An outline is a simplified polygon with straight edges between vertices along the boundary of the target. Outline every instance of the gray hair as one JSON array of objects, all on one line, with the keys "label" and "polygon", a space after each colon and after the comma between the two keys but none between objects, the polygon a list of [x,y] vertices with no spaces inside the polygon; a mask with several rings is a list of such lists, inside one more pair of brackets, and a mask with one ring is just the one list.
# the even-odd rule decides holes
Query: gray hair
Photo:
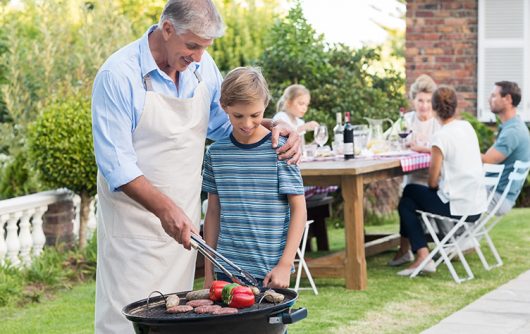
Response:
[{"label": "gray hair", "polygon": [[211,0],[168,0],[161,15],[158,28],[161,29],[164,21],[168,20],[173,26],[178,34],[182,34],[187,32],[191,32],[204,39],[213,39],[221,37],[224,33],[225,27],[222,18]]},{"label": "gray hair", "polygon": [[433,79],[428,75],[426,74],[421,74],[415,81],[411,86],[410,89],[410,100],[414,100],[417,94],[420,93],[425,93],[432,94],[437,88],[437,86]]}]

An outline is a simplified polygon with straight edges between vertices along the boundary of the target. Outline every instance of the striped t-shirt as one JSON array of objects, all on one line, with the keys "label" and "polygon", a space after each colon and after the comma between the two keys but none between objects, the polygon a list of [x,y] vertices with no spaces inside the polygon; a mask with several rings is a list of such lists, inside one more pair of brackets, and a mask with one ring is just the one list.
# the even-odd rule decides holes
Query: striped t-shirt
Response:
[{"label": "striped t-shirt", "polygon": [[[258,142],[253,144],[240,144],[232,135],[228,138],[217,141],[206,151],[203,173],[203,191],[218,195],[220,203],[220,229],[217,250],[230,260],[256,277],[261,279],[277,265],[285,247],[290,218],[290,212],[287,194],[304,194],[303,184],[299,168],[295,165],[288,165],[285,161],[279,160],[272,146],[271,132]],[[285,138],[280,138],[280,146],[285,143]]]}]

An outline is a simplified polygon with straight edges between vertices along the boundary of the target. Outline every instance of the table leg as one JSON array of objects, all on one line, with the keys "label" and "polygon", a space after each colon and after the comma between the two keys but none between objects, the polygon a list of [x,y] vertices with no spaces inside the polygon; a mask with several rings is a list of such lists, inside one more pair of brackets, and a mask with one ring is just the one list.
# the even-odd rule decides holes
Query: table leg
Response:
[{"label": "table leg", "polygon": [[344,201],[344,219],[346,246],[345,273],[346,289],[363,290],[367,289],[367,275],[365,253],[364,242],[363,193],[363,176],[343,176],[341,183],[342,194]]}]

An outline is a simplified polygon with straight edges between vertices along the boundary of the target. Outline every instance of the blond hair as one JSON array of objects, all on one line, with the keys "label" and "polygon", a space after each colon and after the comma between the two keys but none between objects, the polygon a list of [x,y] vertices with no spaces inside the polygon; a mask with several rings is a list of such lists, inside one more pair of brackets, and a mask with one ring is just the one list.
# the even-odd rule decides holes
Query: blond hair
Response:
[{"label": "blond hair", "polygon": [[225,77],[221,86],[221,93],[220,102],[222,107],[231,106],[237,104],[250,104],[259,101],[263,101],[266,108],[269,102],[270,97],[268,85],[259,68],[255,67],[239,67],[230,71]]},{"label": "blond hair", "polygon": [[309,91],[305,86],[298,84],[294,84],[289,86],[285,89],[283,94],[279,100],[277,104],[277,112],[283,111],[287,103],[291,102],[298,97],[302,95],[307,95],[311,96]]},{"label": "blond hair", "polygon": [[426,74],[421,74],[415,81],[411,86],[410,89],[410,100],[414,100],[418,93],[428,93],[432,94],[437,88],[437,86],[433,79],[428,75]]}]

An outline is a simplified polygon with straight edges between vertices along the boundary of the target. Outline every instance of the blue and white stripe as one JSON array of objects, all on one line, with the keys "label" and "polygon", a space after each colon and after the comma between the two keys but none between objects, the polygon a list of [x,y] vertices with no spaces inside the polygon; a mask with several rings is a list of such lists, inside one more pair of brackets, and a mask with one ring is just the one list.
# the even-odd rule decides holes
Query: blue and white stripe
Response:
[{"label": "blue and white stripe", "polygon": [[[303,183],[298,166],[290,165],[278,159],[274,149],[273,150],[270,133],[257,143],[248,145],[238,143],[232,135],[213,144],[206,153],[203,172],[203,191],[219,195],[221,211],[220,230],[217,250],[226,257],[258,278],[263,278],[278,262],[284,251],[290,219],[290,213],[287,194],[304,194]],[[280,138],[280,146],[285,142],[285,138]]]}]

